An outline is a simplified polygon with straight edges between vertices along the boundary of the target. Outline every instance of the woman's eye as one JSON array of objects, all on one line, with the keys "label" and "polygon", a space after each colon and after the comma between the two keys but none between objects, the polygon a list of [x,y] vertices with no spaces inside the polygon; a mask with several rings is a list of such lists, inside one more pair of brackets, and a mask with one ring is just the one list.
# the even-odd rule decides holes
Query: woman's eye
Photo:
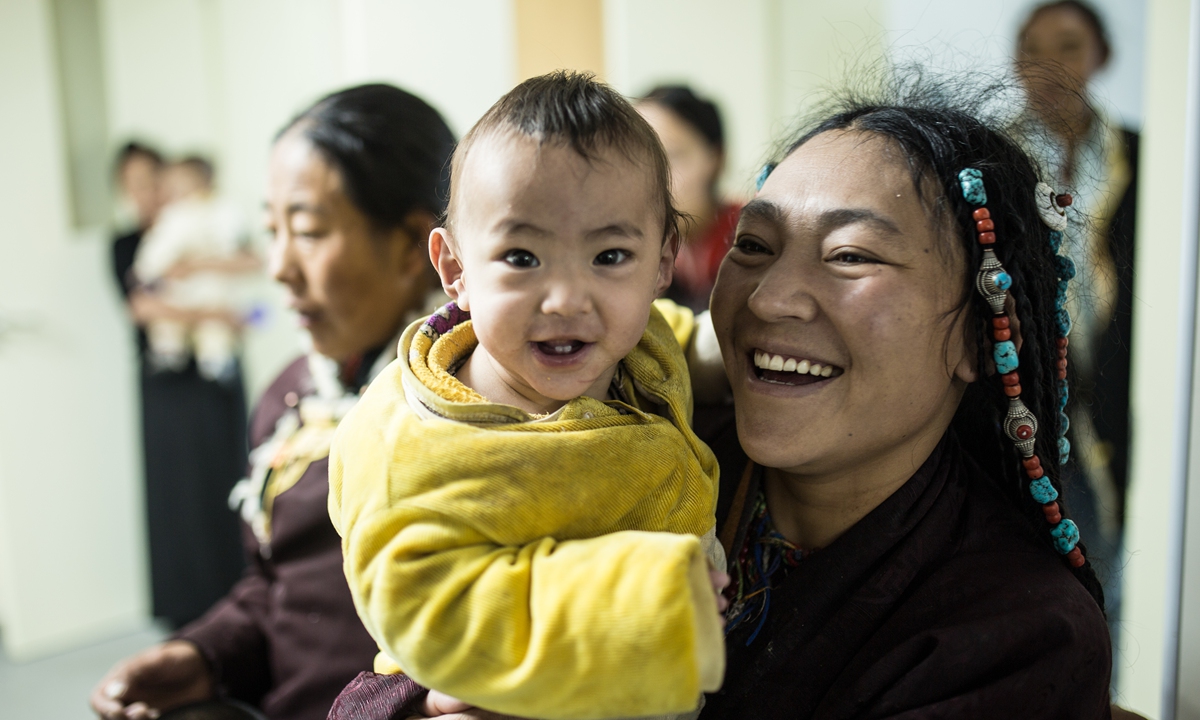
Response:
[{"label": "woman's eye", "polygon": [[536,267],[540,264],[538,259],[531,253],[525,250],[516,249],[508,251],[504,256],[504,261],[514,267],[521,268],[532,268]]},{"label": "woman's eye", "polygon": [[623,262],[631,256],[630,252],[620,249],[609,249],[598,254],[594,261],[596,265],[615,265]]},{"label": "woman's eye", "polygon": [[742,252],[750,254],[769,254],[770,250],[760,241],[752,236],[739,236],[734,243],[734,247]]},{"label": "woman's eye", "polygon": [[852,251],[843,251],[834,255],[831,259],[835,262],[850,265],[874,263],[878,261]]}]

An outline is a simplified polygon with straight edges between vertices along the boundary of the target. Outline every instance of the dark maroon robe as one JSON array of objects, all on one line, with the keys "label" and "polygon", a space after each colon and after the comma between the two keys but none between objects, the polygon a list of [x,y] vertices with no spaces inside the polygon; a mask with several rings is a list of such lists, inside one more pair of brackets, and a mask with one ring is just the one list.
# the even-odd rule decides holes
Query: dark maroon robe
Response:
[{"label": "dark maroon robe", "polygon": [[[803,559],[772,591],[766,624],[752,644],[746,645],[756,623],[746,623],[727,638],[727,674],[722,690],[708,697],[702,720],[742,719],[773,720],[856,718],[1108,718],[1111,648],[1105,620],[1099,606],[1030,523],[948,436],[906,484],[829,546]],[[731,424],[711,442],[721,462],[720,522],[727,515],[747,464]],[[747,501],[733,546],[740,548],[753,503]],[[752,487],[762,472],[751,472]]]},{"label": "dark maroon robe", "polygon": [[[312,463],[296,485],[274,498],[270,550],[263,553],[253,533],[243,523],[243,539],[251,565],[229,594],[198,620],[184,627],[176,636],[196,643],[210,663],[219,684],[229,696],[261,707],[270,720],[323,720],[339,691],[361,671],[371,669],[377,646],[359,622],[342,569],[341,541],[327,514],[328,460]],[[303,357],[288,367],[264,394],[251,420],[251,440],[255,448],[273,435],[278,419],[300,398],[314,392],[306,361]]]}]

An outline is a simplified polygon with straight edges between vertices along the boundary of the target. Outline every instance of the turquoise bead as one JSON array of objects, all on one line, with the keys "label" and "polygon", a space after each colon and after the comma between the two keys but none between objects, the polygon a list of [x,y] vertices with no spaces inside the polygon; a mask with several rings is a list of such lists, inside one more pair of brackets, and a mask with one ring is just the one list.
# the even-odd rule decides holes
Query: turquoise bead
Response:
[{"label": "turquoise bead", "polygon": [[1051,230],[1049,233],[1049,240],[1053,251],[1057,253],[1061,247],[1063,240],[1063,234],[1059,231]]},{"label": "turquoise bead", "polygon": [[1064,308],[1059,308],[1056,314],[1056,318],[1058,326],[1058,337],[1066,337],[1069,335],[1072,328],[1072,322],[1068,311]]},{"label": "turquoise bead", "polygon": [[1059,388],[1059,411],[1064,411],[1069,399],[1069,388],[1066,380],[1058,380]]},{"label": "turquoise bead", "polygon": [[1032,481],[1030,485],[1030,494],[1037,503],[1043,505],[1054,501],[1058,498],[1059,494],[1047,477],[1043,477]]},{"label": "turquoise bead", "polygon": [[981,206],[987,204],[987,197],[982,178],[982,172],[974,168],[966,168],[960,171],[959,176],[960,185],[964,198],[967,202],[977,206]]},{"label": "turquoise bead", "polygon": [[1057,276],[1062,280],[1068,281],[1072,279],[1076,276],[1077,272],[1075,265],[1069,257],[1059,255],[1055,257]]},{"label": "turquoise bead", "polygon": [[1062,554],[1067,554],[1077,545],[1080,539],[1079,530],[1073,521],[1069,519],[1064,519],[1051,530],[1051,535],[1054,540],[1055,548]]},{"label": "turquoise bead", "polygon": [[1018,355],[1013,341],[1002,341],[997,343],[994,348],[993,355],[998,374],[1006,374],[1017,369],[1019,365]]},{"label": "turquoise bead", "polygon": [[1058,439],[1059,461],[1059,465],[1064,465],[1068,462],[1070,455],[1070,441],[1065,437],[1061,437]]},{"label": "turquoise bead", "polygon": [[993,284],[1000,290],[1009,290],[1012,286],[1012,277],[1006,272],[1001,271],[994,276]]},{"label": "turquoise bead", "polygon": [[1068,431],[1070,426],[1070,422],[1068,417],[1065,413],[1061,412],[1059,413],[1060,429],[1060,435],[1065,435]]},{"label": "turquoise bead", "polygon": [[771,163],[766,163],[761,169],[756,179],[756,190],[761,190],[767,179],[773,170],[775,165]]}]

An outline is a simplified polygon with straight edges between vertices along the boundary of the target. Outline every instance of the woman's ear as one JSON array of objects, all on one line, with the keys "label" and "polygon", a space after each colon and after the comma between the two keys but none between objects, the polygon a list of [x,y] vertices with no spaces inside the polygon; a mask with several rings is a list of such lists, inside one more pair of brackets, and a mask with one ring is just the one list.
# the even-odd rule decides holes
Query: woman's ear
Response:
[{"label": "woman's ear", "polygon": [[429,256],[437,272],[444,290],[462,310],[469,312],[469,299],[464,280],[464,269],[461,262],[455,255],[453,238],[445,227],[434,227],[429,236]]},{"label": "woman's ear", "polygon": [[673,231],[663,243],[660,257],[658,277],[655,292],[656,296],[661,296],[670,286],[673,280],[676,256],[679,248],[679,235],[677,231]]}]

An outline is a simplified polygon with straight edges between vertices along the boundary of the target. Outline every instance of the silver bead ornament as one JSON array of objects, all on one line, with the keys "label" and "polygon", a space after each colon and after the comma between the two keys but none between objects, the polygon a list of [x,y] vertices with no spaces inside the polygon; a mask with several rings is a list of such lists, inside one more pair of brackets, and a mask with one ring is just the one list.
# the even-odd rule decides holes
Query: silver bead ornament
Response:
[{"label": "silver bead ornament", "polygon": [[1054,231],[1063,232],[1067,226],[1067,219],[1065,213],[1065,209],[1057,205],[1057,193],[1046,183],[1038,182],[1035,188],[1035,201],[1039,215],[1043,222]]},{"label": "silver bead ornament", "polygon": [[[1003,314],[1007,287],[1011,287],[1011,279],[1005,271],[993,252],[990,248],[984,248],[983,257],[976,281],[976,288],[988,303],[994,314]],[[999,285],[1007,285],[1002,289]]]},{"label": "silver bead ornament", "polygon": [[[1034,447],[1038,425],[1036,418],[1019,397],[1009,398],[1009,405],[1003,427],[1005,433],[1014,444],[1025,459],[1034,456]],[[1029,438],[1021,439],[1018,434],[1018,429],[1026,424],[1032,431]]]}]

